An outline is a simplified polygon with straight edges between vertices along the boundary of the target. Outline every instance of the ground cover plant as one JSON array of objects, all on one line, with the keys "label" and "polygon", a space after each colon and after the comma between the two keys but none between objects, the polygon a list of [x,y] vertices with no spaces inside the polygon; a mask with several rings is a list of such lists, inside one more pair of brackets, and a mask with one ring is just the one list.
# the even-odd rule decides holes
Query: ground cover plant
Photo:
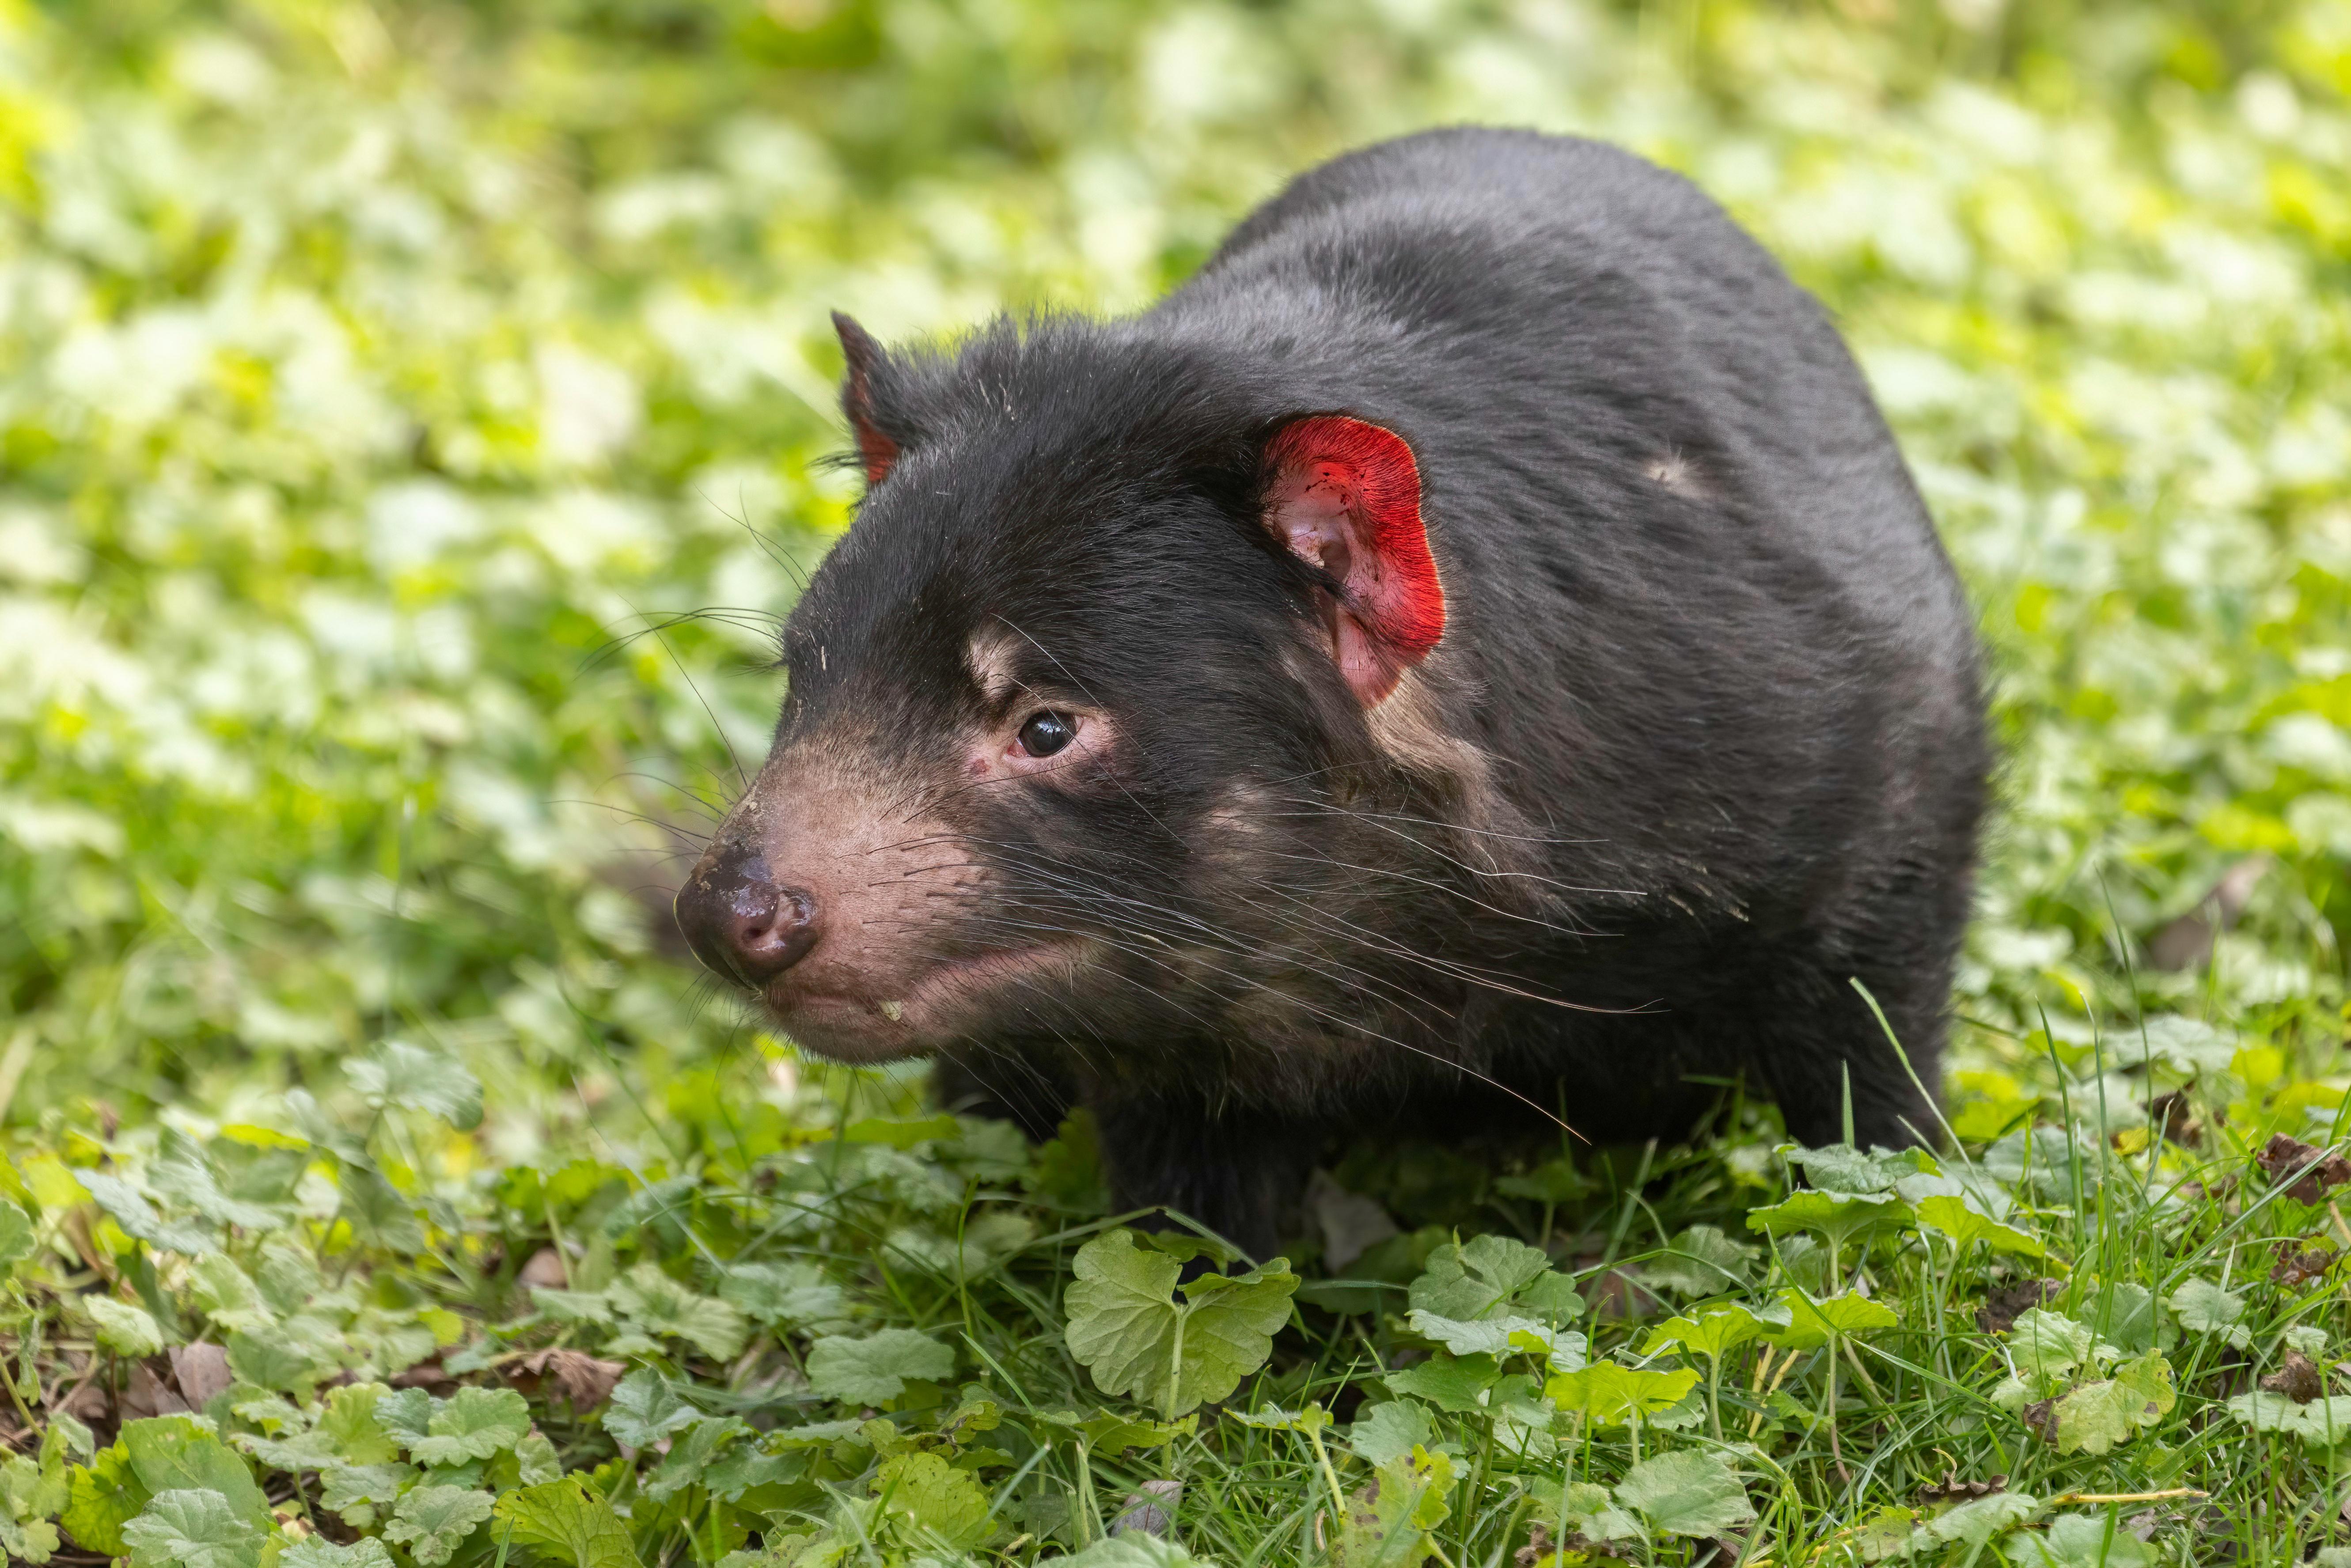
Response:
[{"label": "ground cover plant", "polygon": [[[2288,1563],[2351,1549],[2343,1290],[2345,862],[2351,859],[2351,11],[2337,0],[2247,6],[1648,5],[668,4],[0,5],[0,1112],[6,1136],[0,1542],[14,1559],[211,1568],[1092,1560],[1122,1563]],[[768,620],[848,512],[824,311],[846,307],[885,336],[953,329],[1003,305],[1134,306],[1180,277],[1289,170],[1370,136],[1461,118],[1605,134],[1685,170],[1729,204],[1840,314],[1982,607],[2008,762],[1960,997],[1942,1155],[1783,1150],[1771,1113],[1731,1099],[1702,1147],[1591,1151],[1493,1171],[1437,1150],[1339,1155],[1286,1262],[1176,1282],[1194,1244],[1134,1235],[1106,1211],[1083,1124],[1042,1148],[927,1111],[913,1076],[828,1070],[759,1032],[680,967],[660,905],[681,850],[766,738]]]}]

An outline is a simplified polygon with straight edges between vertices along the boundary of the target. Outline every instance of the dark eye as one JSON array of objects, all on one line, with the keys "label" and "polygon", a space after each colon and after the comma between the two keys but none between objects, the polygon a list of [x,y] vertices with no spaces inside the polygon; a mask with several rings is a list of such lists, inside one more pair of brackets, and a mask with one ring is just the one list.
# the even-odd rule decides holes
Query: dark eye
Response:
[{"label": "dark eye", "polygon": [[1041,712],[1030,717],[1019,731],[1018,741],[1022,749],[1031,758],[1047,758],[1062,751],[1075,737],[1075,725],[1062,716],[1050,712]]}]

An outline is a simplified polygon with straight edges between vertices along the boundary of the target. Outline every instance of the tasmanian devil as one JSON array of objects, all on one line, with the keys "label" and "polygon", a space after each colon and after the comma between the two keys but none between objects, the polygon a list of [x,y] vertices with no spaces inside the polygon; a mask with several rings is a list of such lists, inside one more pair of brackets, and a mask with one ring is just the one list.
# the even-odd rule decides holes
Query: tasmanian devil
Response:
[{"label": "tasmanian devil", "polygon": [[1372,1130],[1482,1131],[1549,1113],[1595,1142],[1686,1133],[1734,1075],[1771,1094],[1797,1139],[1903,1145],[1924,1135],[1989,768],[1977,644],[1962,590],[1865,382],[1820,307],[1696,187],[1616,149],[1529,133],[1452,130],[1358,151],[1304,175],[1242,224],[1190,283],[1133,319],[1002,319],[949,348],[886,351],[844,318],[845,407],[869,486],[854,520],[792,608],[781,642],[789,685],[771,754],[678,895],[678,918],[703,962],[757,994],[800,1046],[852,1062],[935,1053],[949,1102],[1048,1131],[1073,1103],[1091,1107],[1120,1202],[1180,1209],[1262,1256],[1327,1138]]}]

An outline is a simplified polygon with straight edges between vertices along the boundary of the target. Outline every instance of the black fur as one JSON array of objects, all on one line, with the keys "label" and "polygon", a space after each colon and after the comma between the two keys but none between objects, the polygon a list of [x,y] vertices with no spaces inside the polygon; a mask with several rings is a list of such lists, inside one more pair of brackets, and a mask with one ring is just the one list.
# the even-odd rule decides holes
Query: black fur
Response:
[{"label": "black fur", "polygon": [[[859,734],[933,779],[978,703],[964,650],[991,624],[1018,635],[1023,685],[1100,706],[1121,728],[1115,758],[1069,780],[924,793],[985,872],[919,938],[938,955],[971,954],[1061,931],[1096,938],[1078,980],[1015,986],[944,1050],[943,1092],[1047,1131],[1071,1100],[1092,1106],[1122,1202],[1174,1205],[1263,1254],[1327,1134],[1397,1125],[1486,1128],[1553,1109],[1594,1141],[1685,1133],[1714,1095],[1689,1076],[1746,1074],[1774,1095],[1802,1141],[1838,1138],[1846,1099],[1864,1144],[1918,1140],[1931,1116],[1851,982],[1876,997],[1923,1082],[1934,1082],[1989,766],[1972,616],[1887,430],[1824,312],[1694,186],[1606,145],[1520,133],[1456,130],[1369,148],[1308,173],[1244,223],[1193,281],[1135,319],[1001,321],[946,352],[864,356],[854,397],[897,455],[790,619],[780,752],[817,734]],[[1425,725],[1384,740],[1339,679],[1309,612],[1315,575],[1273,546],[1259,520],[1260,448],[1287,420],[1329,412],[1382,423],[1411,444],[1450,617],[1443,642],[1414,677]]]}]

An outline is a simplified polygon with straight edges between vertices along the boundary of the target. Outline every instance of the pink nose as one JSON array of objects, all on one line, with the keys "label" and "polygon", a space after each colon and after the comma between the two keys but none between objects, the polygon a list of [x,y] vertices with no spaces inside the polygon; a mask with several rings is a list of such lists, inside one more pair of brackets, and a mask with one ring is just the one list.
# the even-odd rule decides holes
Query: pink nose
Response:
[{"label": "pink nose", "polygon": [[814,946],[819,937],[816,904],[810,894],[776,884],[762,857],[747,848],[718,846],[703,857],[676,897],[674,915],[690,947],[705,967],[756,990],[799,962]]}]

